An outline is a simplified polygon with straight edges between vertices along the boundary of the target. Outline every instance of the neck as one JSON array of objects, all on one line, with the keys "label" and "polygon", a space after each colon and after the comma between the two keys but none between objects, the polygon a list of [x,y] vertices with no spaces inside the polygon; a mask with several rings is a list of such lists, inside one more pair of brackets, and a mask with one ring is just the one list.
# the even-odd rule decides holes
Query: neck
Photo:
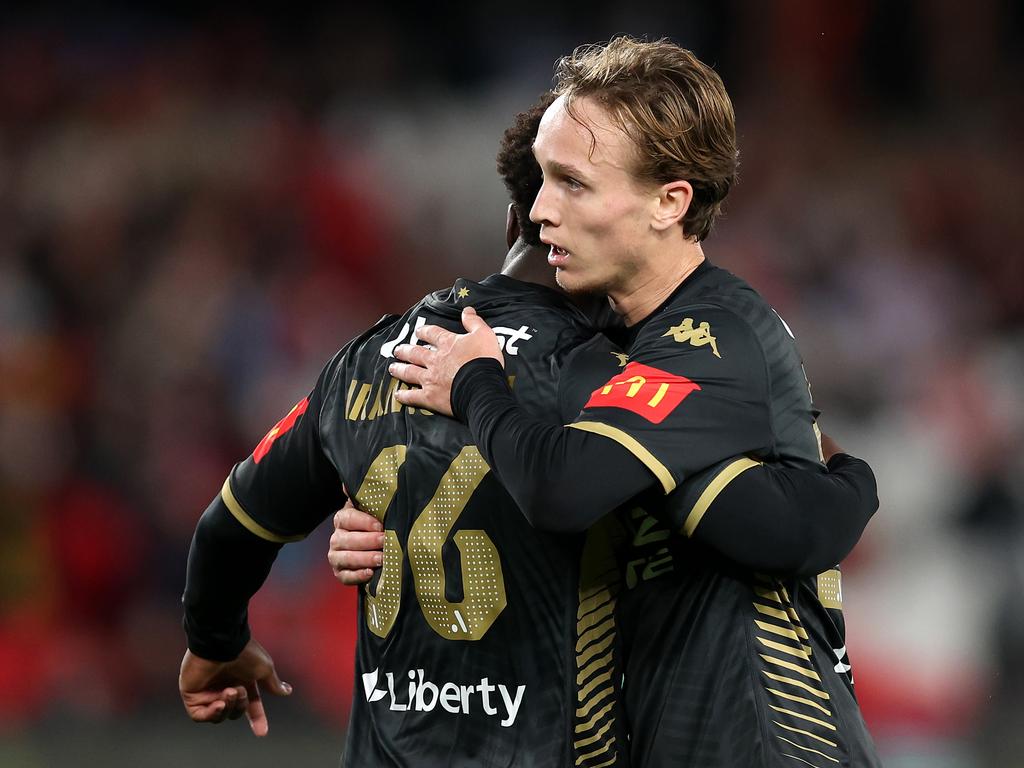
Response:
[{"label": "neck", "polygon": [[541,247],[532,246],[521,239],[517,239],[510,248],[503,264],[501,274],[526,282],[537,284],[556,289],[558,288],[555,278],[555,271],[547,262],[548,249]]},{"label": "neck", "polygon": [[686,240],[682,253],[678,248],[662,252],[644,266],[643,270],[635,275],[631,284],[621,291],[608,292],[614,308],[628,327],[643,320],[656,310],[705,259],[700,243]]},{"label": "neck", "polygon": [[[562,291],[556,280],[555,271],[547,262],[549,248],[533,246],[518,238],[510,248],[502,267],[501,274],[525,282],[532,283]],[[599,312],[607,309],[607,300],[602,296],[580,295],[568,294],[568,299],[591,317],[599,317]]]}]

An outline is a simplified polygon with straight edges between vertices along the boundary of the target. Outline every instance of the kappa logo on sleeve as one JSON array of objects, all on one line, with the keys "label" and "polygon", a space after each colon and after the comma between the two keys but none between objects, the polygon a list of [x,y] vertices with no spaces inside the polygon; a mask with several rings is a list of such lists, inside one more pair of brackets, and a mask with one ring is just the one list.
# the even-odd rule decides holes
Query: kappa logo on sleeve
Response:
[{"label": "kappa logo on sleeve", "polygon": [[258,464],[267,454],[275,441],[294,426],[296,421],[307,409],[309,401],[307,397],[298,402],[264,437],[257,446],[253,454],[254,461]]},{"label": "kappa logo on sleeve", "polygon": [[680,324],[669,328],[663,337],[672,336],[677,343],[688,343],[693,347],[710,346],[715,357],[721,358],[718,348],[716,337],[711,334],[710,323],[701,321],[695,328],[693,318],[685,318]]},{"label": "kappa logo on sleeve", "polygon": [[702,389],[699,385],[687,378],[635,362],[629,362],[622,372],[613,377],[601,388],[593,392],[584,408],[605,407],[616,407],[631,411],[655,424],[659,424],[685,399],[693,392]]}]

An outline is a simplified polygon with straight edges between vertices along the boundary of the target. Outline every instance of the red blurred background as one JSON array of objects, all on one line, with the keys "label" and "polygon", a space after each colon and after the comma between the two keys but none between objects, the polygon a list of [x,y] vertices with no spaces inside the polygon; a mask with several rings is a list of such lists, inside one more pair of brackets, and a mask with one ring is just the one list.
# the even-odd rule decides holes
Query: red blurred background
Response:
[{"label": "red blurred background", "polygon": [[512,116],[548,86],[556,56],[616,33],[671,37],[717,67],[735,100],[741,141],[741,181],[705,250],[712,260],[745,276],[775,305],[798,336],[826,430],[875,466],[882,508],[848,563],[845,596],[858,693],[887,765],[1014,766],[1024,762],[1024,676],[1013,662],[1024,648],[1024,620],[1016,601],[1023,585],[1024,285],[1022,10],[1020,4],[856,1],[839,5],[789,0],[754,5],[731,1],[634,10],[606,2],[550,6],[476,4],[471,8],[305,12],[301,14],[101,12],[44,7],[8,13],[0,28],[0,523],[0,764],[14,766],[75,765],[332,764],[340,753],[351,688],[354,595],[333,582],[326,560],[327,528],[284,551],[252,610],[254,628],[298,693],[288,702],[270,702],[272,736],[258,745],[237,722],[214,729],[192,726],[181,711],[173,681],[183,648],[179,603],[190,531],[229,470],[309,388],[329,355],[386,311],[400,311],[431,289],[496,270],[503,255],[504,196],[492,164],[499,135]]}]

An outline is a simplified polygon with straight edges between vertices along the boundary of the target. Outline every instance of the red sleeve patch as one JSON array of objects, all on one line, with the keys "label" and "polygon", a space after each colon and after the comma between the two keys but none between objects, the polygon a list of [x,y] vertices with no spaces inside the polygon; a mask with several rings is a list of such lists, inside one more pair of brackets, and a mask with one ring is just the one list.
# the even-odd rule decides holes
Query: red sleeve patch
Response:
[{"label": "red sleeve patch", "polygon": [[676,375],[635,362],[630,362],[623,371],[613,377],[601,388],[594,391],[584,408],[605,407],[615,407],[629,410],[655,424],[659,424],[687,397],[693,392],[701,389],[699,385],[685,377]]},{"label": "red sleeve patch", "polygon": [[280,420],[264,437],[257,446],[253,454],[254,461],[258,464],[269,451],[276,439],[292,428],[297,420],[307,409],[309,401],[307,397],[296,404],[285,417]]}]

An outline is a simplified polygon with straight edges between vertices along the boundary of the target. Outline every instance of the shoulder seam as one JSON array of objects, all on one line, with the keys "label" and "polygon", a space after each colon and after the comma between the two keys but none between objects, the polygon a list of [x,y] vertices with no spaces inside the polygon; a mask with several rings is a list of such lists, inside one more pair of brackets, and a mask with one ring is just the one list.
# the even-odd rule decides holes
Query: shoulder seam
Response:
[{"label": "shoulder seam", "polygon": [[770,443],[768,447],[772,457],[777,455],[777,445],[776,426],[774,420],[774,413],[771,406],[772,400],[772,380],[767,359],[762,342],[749,321],[735,310],[716,302],[706,302],[707,306],[716,308],[728,313],[742,323],[753,340],[760,355],[762,364],[763,386],[766,396],[763,404],[766,411]]}]

